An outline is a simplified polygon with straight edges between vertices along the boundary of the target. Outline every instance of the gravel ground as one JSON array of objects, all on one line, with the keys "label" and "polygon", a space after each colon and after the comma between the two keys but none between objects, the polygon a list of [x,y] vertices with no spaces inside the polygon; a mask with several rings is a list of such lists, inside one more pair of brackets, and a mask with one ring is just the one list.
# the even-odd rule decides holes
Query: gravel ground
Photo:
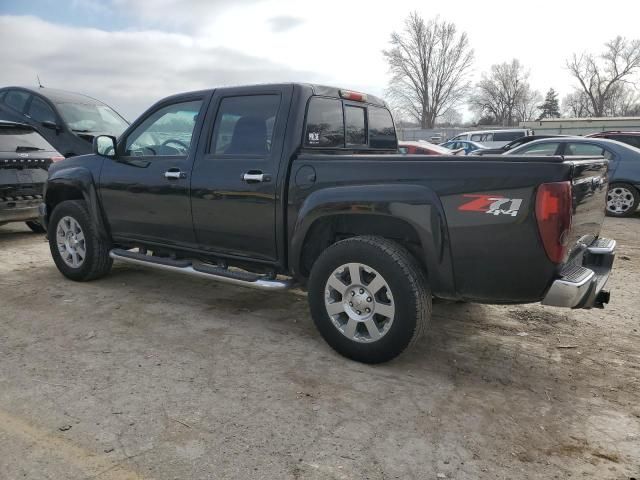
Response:
[{"label": "gravel ground", "polygon": [[44,239],[18,224],[0,228],[0,479],[255,479],[406,479],[551,479],[555,478],[640,479],[640,216],[624,220],[607,220],[603,234],[618,239],[618,256],[610,283],[612,302],[605,310],[571,311],[536,305],[500,306],[436,303],[430,331],[417,347],[389,364],[367,367],[336,355],[314,330],[303,296],[290,293],[265,293],[116,264],[110,277],[91,283],[74,283],[63,278],[55,268]]}]

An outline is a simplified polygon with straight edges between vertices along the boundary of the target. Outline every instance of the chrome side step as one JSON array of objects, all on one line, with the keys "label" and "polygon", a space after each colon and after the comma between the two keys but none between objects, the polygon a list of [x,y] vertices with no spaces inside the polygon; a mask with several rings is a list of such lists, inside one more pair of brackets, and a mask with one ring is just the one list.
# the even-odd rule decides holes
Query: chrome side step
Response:
[{"label": "chrome side step", "polygon": [[256,289],[267,290],[285,290],[291,288],[294,283],[291,279],[280,280],[264,275],[253,274],[249,272],[230,270],[196,261],[186,260],[177,260],[120,249],[112,249],[109,254],[112,259],[131,264],[145,266],[167,271],[187,274],[193,276]]}]

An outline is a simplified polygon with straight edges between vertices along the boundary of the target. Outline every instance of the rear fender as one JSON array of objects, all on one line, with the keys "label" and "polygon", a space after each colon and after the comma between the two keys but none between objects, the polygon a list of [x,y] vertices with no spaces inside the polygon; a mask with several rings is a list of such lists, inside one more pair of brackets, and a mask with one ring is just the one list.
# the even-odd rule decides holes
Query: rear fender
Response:
[{"label": "rear fender", "polygon": [[306,198],[299,211],[293,231],[289,256],[290,271],[300,277],[301,268],[300,261],[305,240],[310,229],[317,220],[336,215],[377,215],[391,217],[407,222],[418,234],[431,287],[435,294],[448,297],[455,292],[447,226],[442,205],[436,193],[422,185],[374,184],[370,185],[332,187],[315,191]]}]

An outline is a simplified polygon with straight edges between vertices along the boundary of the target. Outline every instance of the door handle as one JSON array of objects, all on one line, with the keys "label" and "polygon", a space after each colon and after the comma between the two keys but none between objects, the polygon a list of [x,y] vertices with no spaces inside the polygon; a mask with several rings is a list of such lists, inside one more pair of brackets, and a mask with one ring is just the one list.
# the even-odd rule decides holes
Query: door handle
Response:
[{"label": "door handle", "polygon": [[165,178],[168,179],[182,179],[186,178],[186,173],[180,171],[180,170],[176,168],[172,168],[170,169],[164,173]]},{"label": "door handle", "polygon": [[254,183],[267,182],[271,180],[271,175],[263,173],[259,171],[250,171],[243,174],[242,178],[245,182],[250,183]]}]

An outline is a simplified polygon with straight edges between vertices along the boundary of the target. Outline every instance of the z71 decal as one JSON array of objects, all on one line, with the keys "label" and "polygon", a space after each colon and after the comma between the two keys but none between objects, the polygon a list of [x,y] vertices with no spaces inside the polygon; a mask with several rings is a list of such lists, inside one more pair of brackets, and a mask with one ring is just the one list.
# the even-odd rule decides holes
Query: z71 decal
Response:
[{"label": "z71 decal", "polygon": [[494,215],[509,215],[515,217],[518,213],[522,203],[522,199],[508,198],[499,195],[485,194],[464,194],[463,197],[474,199],[462,204],[458,208],[459,211],[465,211],[482,212]]}]

